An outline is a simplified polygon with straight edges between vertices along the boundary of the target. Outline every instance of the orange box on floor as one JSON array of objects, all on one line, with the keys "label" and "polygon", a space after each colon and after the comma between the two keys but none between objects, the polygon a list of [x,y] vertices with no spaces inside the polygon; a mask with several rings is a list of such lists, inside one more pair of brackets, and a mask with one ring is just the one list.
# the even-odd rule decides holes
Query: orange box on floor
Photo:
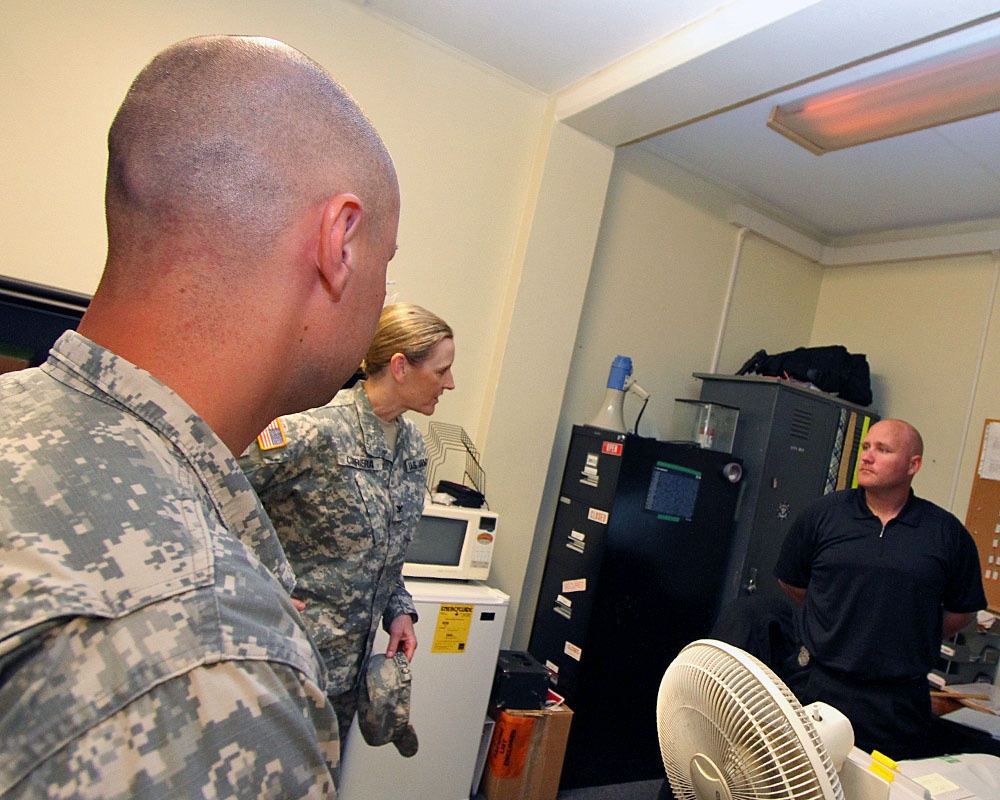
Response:
[{"label": "orange box on floor", "polygon": [[566,705],[550,709],[505,709],[501,711],[495,725],[481,790],[487,800],[556,800],[573,712]]}]

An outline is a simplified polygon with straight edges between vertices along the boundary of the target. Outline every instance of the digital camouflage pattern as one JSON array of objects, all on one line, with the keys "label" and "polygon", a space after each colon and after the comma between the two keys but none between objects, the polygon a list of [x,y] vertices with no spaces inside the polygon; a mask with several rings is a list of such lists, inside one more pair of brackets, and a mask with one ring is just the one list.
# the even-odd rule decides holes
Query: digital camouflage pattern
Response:
[{"label": "digital camouflage pattern", "polygon": [[332,798],[340,750],[335,715],[325,695],[321,662],[287,596],[294,580],[274,531],[234,458],[213,432],[176,394],[141,370],[71,331],[58,340],[45,366],[0,376],[0,595],[0,796],[21,798],[230,797]]},{"label": "digital camouflage pattern", "polygon": [[384,653],[375,654],[368,660],[358,694],[358,726],[366,742],[372,746],[382,746],[392,742],[402,756],[411,757],[418,752],[418,740],[415,730],[409,721],[412,677],[409,663],[403,650],[397,650],[393,658],[387,658]]},{"label": "digital camouflage pattern", "polygon": [[412,422],[400,416],[395,451],[390,453],[380,422],[373,412],[362,382],[338,393],[327,406],[280,418],[287,444],[263,451],[256,441],[239,461],[272,520],[297,577],[294,596],[306,602],[305,619],[327,666],[328,692],[334,696],[355,690],[361,667],[371,649],[380,619],[385,629],[398,614],[417,614],[401,575],[403,561],[424,505],[426,458],[423,437]]}]

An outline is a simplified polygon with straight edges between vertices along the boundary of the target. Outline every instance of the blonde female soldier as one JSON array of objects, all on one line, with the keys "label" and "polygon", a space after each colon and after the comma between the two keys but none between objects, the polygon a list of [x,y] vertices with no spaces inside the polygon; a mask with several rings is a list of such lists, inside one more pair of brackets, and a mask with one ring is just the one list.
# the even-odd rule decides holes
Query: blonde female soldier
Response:
[{"label": "blonde female soldier", "polygon": [[356,710],[356,687],[380,622],[391,638],[385,656],[392,658],[399,649],[411,660],[417,647],[415,632],[416,609],[400,575],[404,558],[424,504],[426,460],[424,441],[416,426],[402,415],[409,410],[431,416],[443,391],[455,388],[451,370],[455,354],[453,331],[442,319],[419,306],[403,303],[386,306],[363,364],[364,379],[337,394],[326,406],[276,419],[239,460],[273,522],[298,580],[293,597],[305,604],[303,614],[327,667],[328,694],[336,711],[343,742]]}]

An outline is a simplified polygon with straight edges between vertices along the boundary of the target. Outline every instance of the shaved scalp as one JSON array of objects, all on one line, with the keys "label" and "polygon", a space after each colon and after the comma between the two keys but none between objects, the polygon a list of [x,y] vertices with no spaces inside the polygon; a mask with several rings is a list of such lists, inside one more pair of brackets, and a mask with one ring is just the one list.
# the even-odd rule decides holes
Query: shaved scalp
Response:
[{"label": "shaved scalp", "polygon": [[118,263],[127,264],[151,245],[175,239],[197,248],[211,247],[220,261],[234,263],[272,251],[280,235],[302,210],[338,193],[351,192],[362,198],[371,224],[379,225],[397,185],[391,158],[376,131],[349,94],[321,66],[298,51],[274,40],[247,37],[211,36],[185,40],[160,53],[135,79],[110,129],[106,197],[110,271]]},{"label": "shaved scalp", "polygon": [[898,419],[887,419],[875,424],[884,424],[893,428],[898,432],[900,436],[901,444],[906,448],[910,455],[918,455],[922,456],[924,447],[922,437],[918,430],[910,423],[904,420]]},{"label": "shaved scalp", "polygon": [[894,420],[902,426],[911,455],[923,455],[924,444],[921,435],[913,425],[903,420]]}]

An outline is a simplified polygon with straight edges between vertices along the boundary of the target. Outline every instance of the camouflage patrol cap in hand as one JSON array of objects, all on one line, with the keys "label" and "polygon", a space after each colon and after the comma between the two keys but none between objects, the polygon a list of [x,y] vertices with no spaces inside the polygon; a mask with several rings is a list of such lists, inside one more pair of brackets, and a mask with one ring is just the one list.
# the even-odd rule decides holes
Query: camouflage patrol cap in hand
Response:
[{"label": "camouflage patrol cap in hand", "polygon": [[376,654],[370,658],[358,694],[358,725],[366,742],[372,746],[380,746],[392,742],[403,757],[410,757],[416,754],[418,747],[417,736],[409,720],[411,685],[410,666],[403,651],[398,651],[391,660],[383,654]]}]

